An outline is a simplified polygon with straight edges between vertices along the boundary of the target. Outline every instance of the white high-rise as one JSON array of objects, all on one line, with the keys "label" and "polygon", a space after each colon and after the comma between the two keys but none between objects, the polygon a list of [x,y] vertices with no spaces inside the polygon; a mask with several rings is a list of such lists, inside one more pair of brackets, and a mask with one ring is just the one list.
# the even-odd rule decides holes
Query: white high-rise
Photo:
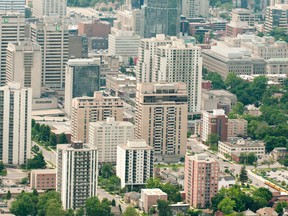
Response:
[{"label": "white high-rise", "polygon": [[116,174],[121,180],[121,188],[126,186],[133,190],[133,187],[141,186],[145,185],[145,184],[148,179],[153,177],[153,148],[147,144],[144,139],[136,139],[132,140],[128,140],[127,144],[117,145],[117,155]]},{"label": "white high-rise", "polygon": [[69,39],[68,26],[63,23],[59,22],[52,22],[50,19],[45,21],[31,24],[31,40],[38,43],[41,47],[42,51],[42,85],[50,87],[56,89],[60,90],[64,90],[65,78],[65,67],[68,60],[69,48]]},{"label": "white high-rise", "polygon": [[209,14],[209,0],[182,0],[182,15],[183,15],[188,18],[205,17],[207,17]]},{"label": "white high-rise", "polygon": [[154,56],[155,56],[156,52],[156,48],[159,46],[163,46],[167,44],[171,44],[173,40],[177,40],[177,37],[166,38],[164,34],[157,34],[156,37],[151,38],[147,38],[141,39],[139,48],[138,53],[138,59],[136,69],[137,82],[151,82],[153,81],[153,77],[152,73],[155,60]]},{"label": "white high-rise", "polygon": [[31,116],[32,108],[32,88],[21,88],[19,83],[12,82],[7,84],[9,85],[0,88],[0,159],[4,164],[17,165],[15,166],[25,164],[27,160],[31,157],[31,126],[32,114]]},{"label": "white high-rise", "polygon": [[116,152],[118,144],[126,144],[128,139],[134,139],[134,126],[131,122],[117,121],[113,118],[107,118],[107,121],[99,121],[91,123],[89,127],[89,143],[97,148],[98,154],[99,162],[104,163],[116,163],[116,156],[117,156]]},{"label": "white high-rise", "polygon": [[65,210],[70,208],[74,210],[80,208],[84,206],[87,199],[97,195],[97,182],[98,170],[97,151],[95,147],[79,142],[74,143],[57,145],[57,169],[56,190],[60,193],[63,206]]},{"label": "white high-rise", "polygon": [[14,81],[20,83],[20,87],[27,87],[32,88],[32,94],[33,98],[40,98],[41,94],[41,80],[42,62],[42,58],[41,47],[36,43],[34,43],[28,40],[20,41],[16,43],[9,43],[7,48],[6,75],[6,83]]},{"label": "white high-rise", "polygon": [[1,49],[0,60],[0,85],[3,86],[6,84],[6,59],[7,47],[9,42],[16,42],[24,40],[25,34],[25,19],[23,14],[15,13],[9,13],[7,14],[0,14],[0,45]]},{"label": "white high-rise", "polygon": [[176,40],[178,41],[173,41],[171,45],[161,46],[157,47],[153,75],[153,80],[156,81],[179,82],[183,82],[187,84],[188,100],[188,112],[191,113],[200,112],[201,106],[201,93],[202,71],[202,63],[201,48],[192,44],[185,44],[183,40]]},{"label": "white high-rise", "polygon": [[66,15],[67,5],[67,0],[33,0],[33,15],[38,18],[49,17],[62,17]]}]

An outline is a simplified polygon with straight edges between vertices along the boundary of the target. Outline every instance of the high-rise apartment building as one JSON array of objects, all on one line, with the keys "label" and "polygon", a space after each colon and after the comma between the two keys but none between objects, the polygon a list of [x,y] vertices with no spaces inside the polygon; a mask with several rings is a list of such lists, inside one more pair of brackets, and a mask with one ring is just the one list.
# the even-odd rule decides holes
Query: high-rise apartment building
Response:
[{"label": "high-rise apartment building", "polygon": [[31,155],[31,126],[32,114],[31,116],[32,108],[32,88],[21,88],[19,83],[12,82],[7,85],[3,87],[0,87],[0,159],[4,164],[17,165],[21,165],[25,163],[29,159]]},{"label": "high-rise apartment building", "polygon": [[141,19],[142,21],[141,26],[141,30],[140,34],[142,38],[147,38],[154,37],[158,34],[163,34],[171,36],[177,36],[180,31],[180,18],[181,10],[180,1],[176,0],[145,0],[141,8]]},{"label": "high-rise apartment building", "polygon": [[72,99],[71,122],[71,130],[72,140],[75,141],[79,140],[84,142],[89,143],[89,126],[91,122],[104,121],[109,117],[114,117],[116,121],[123,121],[123,104],[122,100],[118,97],[107,96],[103,96],[103,92],[95,92],[93,97],[80,97]]},{"label": "high-rise apartment building", "polygon": [[207,17],[209,14],[209,0],[182,0],[182,15],[183,15],[187,18],[188,18]]},{"label": "high-rise apartment building", "polygon": [[97,150],[95,147],[79,142],[74,143],[57,145],[57,159],[56,163],[57,171],[57,179],[56,190],[60,193],[63,206],[65,210],[70,208],[74,210],[80,208],[84,206],[87,199],[97,195],[97,187],[98,167]]},{"label": "high-rise apartment building", "polygon": [[0,14],[0,45],[1,49],[0,64],[0,86],[4,86],[6,83],[6,59],[7,47],[9,42],[16,42],[24,40],[25,34],[25,19],[23,14],[15,13],[8,13],[6,14]]},{"label": "high-rise apartment building", "polygon": [[90,123],[89,128],[90,132],[89,133],[89,143],[97,148],[99,161],[101,163],[116,163],[117,151],[117,146],[121,144],[126,144],[128,139],[134,139],[134,126],[132,123],[123,121],[117,121],[113,118],[107,118],[106,121],[99,121]]},{"label": "high-rise apartment building", "polygon": [[13,12],[18,12],[24,14],[25,12],[25,8],[26,0],[0,0],[0,13]]},{"label": "high-rise apartment building", "polygon": [[288,22],[287,18],[288,14],[288,3],[286,4],[275,4],[274,6],[270,6],[266,8],[265,18],[264,27],[265,32],[269,32],[273,30],[273,28],[280,28],[285,30],[286,32],[288,28]]},{"label": "high-rise apartment building", "polygon": [[95,91],[100,91],[100,65],[101,63],[99,58],[94,59],[70,59],[67,63],[66,67],[65,86],[65,111],[68,116],[72,115],[71,114],[71,103],[73,98],[78,97],[87,96],[92,97]]},{"label": "high-rise apartment building", "polygon": [[155,37],[151,38],[145,38],[141,39],[139,48],[138,53],[138,59],[136,69],[137,82],[152,82],[153,80],[153,73],[152,75],[154,64],[155,64],[156,48],[159,46],[164,46],[167,44],[172,44],[172,41],[177,39],[176,37],[166,38],[164,34],[157,34]]},{"label": "high-rise apartment building", "polygon": [[31,23],[31,40],[38,43],[41,47],[42,51],[42,85],[50,87],[55,89],[62,90],[64,89],[65,79],[65,65],[68,60],[69,48],[69,39],[68,26],[63,23],[56,22],[52,22],[52,20],[46,20],[45,22]]},{"label": "high-rise apartment building", "polygon": [[20,41],[15,43],[9,43],[7,48],[6,67],[6,83],[14,81],[21,84],[19,85],[23,88],[24,87],[32,88],[32,94],[33,98],[40,98],[41,94],[41,81],[42,61],[42,57],[41,48],[37,43],[27,40],[24,41]]},{"label": "high-rise apartment building", "polygon": [[159,81],[176,82],[182,82],[186,83],[188,95],[188,112],[191,113],[200,112],[201,106],[201,93],[202,71],[202,59],[201,48],[192,44],[188,43],[187,44],[181,40],[173,41],[171,45],[161,46],[157,47],[154,69],[153,74],[153,81],[155,82]]},{"label": "high-rise apartment building", "polygon": [[254,26],[255,22],[255,14],[250,11],[250,10],[242,8],[235,8],[237,9],[233,9],[231,13],[231,20],[232,22],[236,22],[240,21],[243,22],[247,22],[249,26]]},{"label": "high-rise apartment building", "polygon": [[133,139],[127,141],[127,144],[122,144],[117,146],[117,155],[116,174],[121,180],[121,188],[126,186],[130,188],[128,189],[133,189],[133,187],[141,186],[145,185],[145,184],[148,179],[153,177],[153,148],[147,144],[145,140],[141,139]]},{"label": "high-rise apartment building", "polygon": [[162,82],[158,83],[140,83],[137,85],[136,96],[136,107],[135,130],[135,137],[138,139],[145,139],[148,144],[149,145],[154,148],[154,153],[159,156],[184,155],[185,153],[187,134],[187,117],[188,109],[186,85],[183,83],[167,83]]},{"label": "high-rise apartment building", "polygon": [[67,5],[67,0],[34,0],[32,1],[33,7],[33,15],[38,18],[49,17],[62,17],[66,15]]},{"label": "high-rise apartment building", "polygon": [[184,174],[185,172],[184,183],[184,189],[186,196],[186,202],[195,208],[204,208],[210,205],[211,201],[211,198],[217,194],[218,190],[219,163],[214,159],[209,157],[205,154],[197,154],[199,155],[190,156],[186,155],[185,162],[185,167]]},{"label": "high-rise apartment building", "polygon": [[225,110],[221,109],[216,109],[212,111],[204,111],[202,112],[201,123],[201,134],[200,134],[202,143],[203,142],[207,142],[210,134],[214,134],[218,135],[220,141],[227,141],[228,129],[228,118],[225,114]]}]

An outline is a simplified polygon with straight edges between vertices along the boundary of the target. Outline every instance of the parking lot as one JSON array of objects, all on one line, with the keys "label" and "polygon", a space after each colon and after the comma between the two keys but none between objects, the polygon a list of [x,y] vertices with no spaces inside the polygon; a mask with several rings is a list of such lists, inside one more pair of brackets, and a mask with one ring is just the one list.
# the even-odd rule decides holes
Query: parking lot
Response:
[{"label": "parking lot", "polygon": [[267,171],[267,172],[266,176],[271,179],[272,179],[277,182],[280,183],[282,183],[284,181],[286,184],[287,186],[288,182],[288,171],[283,169],[281,170],[271,171]]}]

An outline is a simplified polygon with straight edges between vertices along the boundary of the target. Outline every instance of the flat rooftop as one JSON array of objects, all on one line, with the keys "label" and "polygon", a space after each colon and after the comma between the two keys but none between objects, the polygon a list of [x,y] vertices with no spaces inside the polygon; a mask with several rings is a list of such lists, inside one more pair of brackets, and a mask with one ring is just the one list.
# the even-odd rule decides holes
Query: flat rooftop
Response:
[{"label": "flat rooftop", "polygon": [[149,195],[167,195],[167,193],[163,192],[161,189],[157,188],[153,189],[141,189],[141,194],[143,191],[144,194]]}]

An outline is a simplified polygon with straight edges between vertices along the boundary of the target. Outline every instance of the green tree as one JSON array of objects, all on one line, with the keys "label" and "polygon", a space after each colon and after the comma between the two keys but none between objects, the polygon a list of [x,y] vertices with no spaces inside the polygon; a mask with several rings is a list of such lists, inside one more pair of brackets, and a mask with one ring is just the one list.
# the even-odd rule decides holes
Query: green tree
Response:
[{"label": "green tree", "polygon": [[160,200],[160,198],[157,202],[157,206],[158,214],[160,216],[173,216],[173,214],[170,205],[169,207],[169,202],[165,200]]},{"label": "green tree", "polygon": [[104,163],[102,166],[101,171],[101,176],[108,179],[109,178],[114,174],[112,173],[114,173],[112,164],[108,163]]},{"label": "green tree", "polygon": [[73,209],[69,208],[71,209],[68,209],[65,216],[74,216],[75,215]]},{"label": "green tree", "polygon": [[[53,202],[57,202],[57,203],[61,204],[60,193],[59,193],[55,191],[49,191],[39,196],[39,201],[37,205],[38,212],[38,216],[46,216],[47,213],[46,210],[51,204],[50,200],[53,200]],[[50,212],[49,213],[50,215]]]},{"label": "green tree", "polygon": [[146,182],[146,183],[145,187],[150,189],[155,188],[160,188],[161,184],[161,182],[159,178],[149,178]]},{"label": "green tree", "polygon": [[240,171],[239,178],[239,179],[243,186],[248,180],[248,174],[245,166],[242,166]]},{"label": "green tree", "polygon": [[46,206],[45,212],[45,216],[65,216],[66,214],[66,213],[63,209],[61,203],[62,202],[60,202],[56,199],[49,199],[46,204],[45,206]]},{"label": "green tree", "polygon": [[233,209],[236,205],[235,201],[230,199],[230,198],[227,197],[225,198],[219,203],[217,207],[219,207],[217,208],[225,214],[223,215],[227,215],[232,213],[233,211]]},{"label": "green tree", "polygon": [[0,161],[0,172],[1,172],[5,170],[5,165],[4,167],[3,161]]},{"label": "green tree", "polygon": [[281,201],[277,203],[275,209],[276,212],[279,213],[283,212],[283,209],[288,207],[288,202],[284,201]]},{"label": "green tree", "polygon": [[26,177],[24,178],[22,178],[20,183],[23,184],[27,184],[29,179]]},{"label": "green tree", "polygon": [[26,193],[24,192],[17,196],[15,201],[13,202],[12,203],[10,210],[11,213],[16,215],[17,216],[28,216],[26,215],[36,216],[37,214],[36,203],[37,205],[37,197],[33,196],[33,194],[31,193]]},{"label": "green tree", "polygon": [[156,211],[155,207],[151,207],[149,211],[149,215],[153,215],[157,212]]},{"label": "green tree", "polygon": [[57,143],[57,138],[55,134],[53,133],[51,133],[49,139],[49,145],[53,147],[56,147]]},{"label": "green tree", "polygon": [[111,204],[112,206],[116,206],[116,204],[115,199],[112,199]]},{"label": "green tree", "polygon": [[84,216],[85,212],[84,214],[84,208],[79,208],[76,212],[75,216]]},{"label": "green tree", "polygon": [[111,208],[110,203],[105,197],[101,202],[98,198],[99,197],[92,197],[88,198],[85,205],[86,211],[86,215],[89,216],[112,216],[111,212]]},{"label": "green tree", "polygon": [[220,74],[213,72],[209,72],[208,74],[204,76],[205,81],[206,80],[210,80],[212,83],[212,89],[226,89],[226,87],[224,83],[224,81],[221,76]]},{"label": "green tree", "polygon": [[[35,169],[44,168],[46,166],[46,162],[45,161],[42,153],[41,152],[37,154],[36,154],[33,159],[29,159],[27,160],[27,169]],[[23,165],[23,169],[24,167],[25,169],[26,165]]]},{"label": "green tree", "polygon": [[257,197],[263,197],[267,202],[271,200],[273,198],[273,194],[272,193],[269,189],[262,187],[260,187],[253,191],[252,196]]},{"label": "green tree", "polygon": [[37,190],[34,188],[32,194],[36,197],[39,195]]},{"label": "green tree", "polygon": [[218,142],[220,139],[218,135],[214,133],[212,133],[208,135],[208,139],[206,143],[208,145],[212,146],[213,145],[218,146]]},{"label": "green tree", "polygon": [[10,191],[9,189],[6,195],[6,199],[9,200],[10,200],[12,196]]},{"label": "green tree", "polygon": [[187,215],[192,216],[198,216],[203,212],[200,210],[190,209],[187,211]]},{"label": "green tree", "polygon": [[134,65],[134,60],[131,56],[129,59],[129,65],[132,66]]},{"label": "green tree", "polygon": [[130,206],[126,209],[126,211],[121,215],[126,216],[139,216],[139,214],[136,210],[136,209]]},{"label": "green tree", "polygon": [[175,186],[169,183],[165,183],[160,186],[160,188],[163,192],[167,193],[168,199],[170,201],[174,203],[176,203],[182,201],[182,198],[178,188]]},{"label": "green tree", "polygon": [[59,136],[59,142],[57,143],[62,144],[67,144],[68,142],[67,138],[65,134],[66,133],[61,133]]}]

